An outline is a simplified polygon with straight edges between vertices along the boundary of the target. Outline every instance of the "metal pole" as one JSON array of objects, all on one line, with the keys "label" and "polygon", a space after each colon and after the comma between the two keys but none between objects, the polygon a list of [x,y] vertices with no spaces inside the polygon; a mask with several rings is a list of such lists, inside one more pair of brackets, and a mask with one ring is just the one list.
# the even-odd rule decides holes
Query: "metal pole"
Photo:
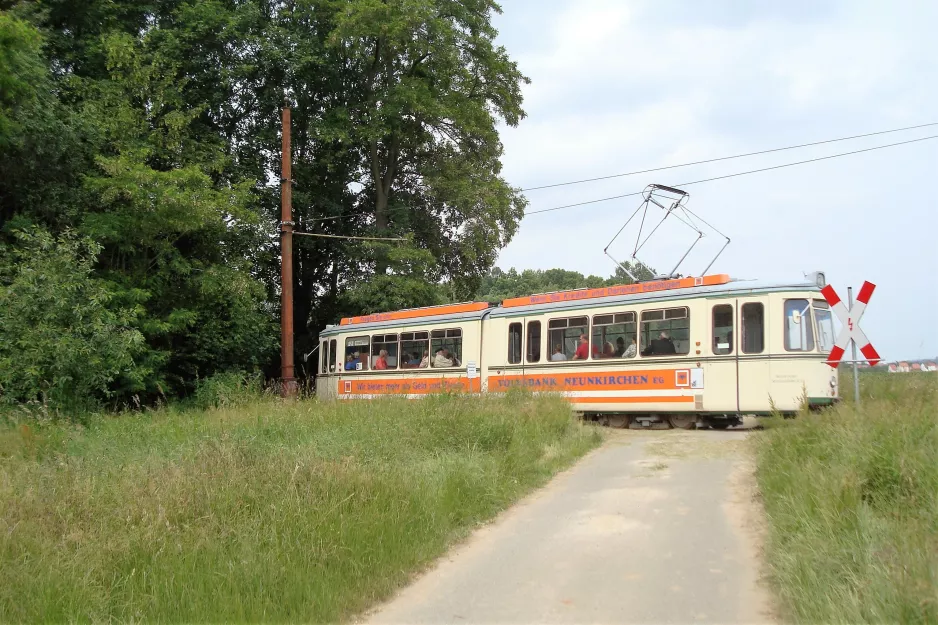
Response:
[{"label": "metal pole", "polygon": [[[853,367],[853,378],[854,386],[855,402],[858,406],[860,402],[857,356],[857,348],[855,340],[851,339]],[[848,310],[852,310],[853,306],[853,302],[852,287],[848,287],[847,291],[848,299]],[[848,317],[848,323],[852,324],[852,319]]]},{"label": "metal pole", "polygon": [[281,364],[282,392],[284,397],[293,397],[296,393],[294,362],[293,292],[292,237],[294,225],[292,211],[291,139],[290,134],[290,107],[285,107],[282,112],[282,159],[281,182],[282,209],[280,229],[281,233],[281,289],[282,293],[281,312]]}]

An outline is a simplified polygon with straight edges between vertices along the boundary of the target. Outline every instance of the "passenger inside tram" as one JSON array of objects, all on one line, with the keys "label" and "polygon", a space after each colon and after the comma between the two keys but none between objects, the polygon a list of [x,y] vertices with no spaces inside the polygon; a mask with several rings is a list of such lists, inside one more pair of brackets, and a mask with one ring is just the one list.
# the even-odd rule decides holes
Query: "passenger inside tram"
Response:
[{"label": "passenger inside tram", "polygon": [[435,354],[432,365],[435,368],[439,368],[459,366],[459,362],[455,355],[451,354],[447,348],[443,347]]},{"label": "passenger inside tram", "polygon": [[387,361],[388,354],[387,350],[381,349],[379,355],[374,364],[374,370],[388,370],[388,359]]},{"label": "passenger inside tram", "polygon": [[642,352],[642,356],[676,354],[675,345],[666,332],[662,331],[659,335],[658,339],[653,340]]},{"label": "passenger inside tram", "polygon": [[601,357],[604,358],[611,358],[615,357],[615,349],[611,341],[606,341],[603,346]]},{"label": "passenger inside tram", "polygon": [[615,355],[617,357],[622,357],[626,350],[625,342],[623,337],[619,336],[616,340],[616,344]]},{"label": "passenger inside tram", "polygon": [[579,343],[572,359],[575,360],[587,360],[589,353],[589,342],[587,337],[584,333],[579,336]]},{"label": "passenger inside tram", "polygon": [[636,355],[637,351],[637,346],[636,339],[632,336],[631,342],[627,349],[626,348],[622,356],[624,358],[632,358]]},{"label": "passenger inside tram", "polygon": [[555,344],[554,352],[551,356],[550,361],[563,361],[567,360],[567,358],[563,351],[562,344]]}]

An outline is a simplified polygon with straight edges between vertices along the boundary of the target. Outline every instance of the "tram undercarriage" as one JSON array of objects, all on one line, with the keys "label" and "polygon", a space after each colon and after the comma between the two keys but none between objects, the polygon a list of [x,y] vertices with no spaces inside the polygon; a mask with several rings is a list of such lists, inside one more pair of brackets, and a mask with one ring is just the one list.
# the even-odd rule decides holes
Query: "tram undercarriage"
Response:
[{"label": "tram undercarriage", "polygon": [[743,421],[741,415],[731,414],[709,414],[703,415],[683,413],[667,414],[619,414],[597,413],[581,413],[583,421],[595,422],[603,426],[641,430],[657,430],[680,429],[688,430],[709,428],[716,430],[721,430],[742,425]]}]

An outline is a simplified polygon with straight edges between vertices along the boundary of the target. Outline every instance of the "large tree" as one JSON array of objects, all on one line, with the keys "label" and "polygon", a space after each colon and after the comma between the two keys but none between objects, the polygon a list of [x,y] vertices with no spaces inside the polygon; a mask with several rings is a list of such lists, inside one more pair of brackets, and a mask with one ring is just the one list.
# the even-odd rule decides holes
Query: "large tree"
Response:
[{"label": "large tree", "polygon": [[294,259],[298,350],[307,350],[319,329],[343,314],[469,298],[517,227],[526,201],[501,175],[498,123],[517,124],[523,116],[520,88],[526,80],[496,41],[491,19],[501,8],[487,0],[83,0],[79,11],[72,0],[0,0],[4,22],[0,27],[0,66],[8,70],[0,105],[0,219],[0,240],[16,246],[12,232],[39,225],[56,234],[72,228],[100,245],[94,276],[107,281],[115,305],[140,308],[135,324],[146,340],[144,391],[187,390],[197,378],[222,370],[256,366],[269,357],[278,300],[279,118],[284,102],[293,108],[295,208],[298,231],[342,236],[400,238],[401,242],[366,244],[357,239],[297,238]]}]

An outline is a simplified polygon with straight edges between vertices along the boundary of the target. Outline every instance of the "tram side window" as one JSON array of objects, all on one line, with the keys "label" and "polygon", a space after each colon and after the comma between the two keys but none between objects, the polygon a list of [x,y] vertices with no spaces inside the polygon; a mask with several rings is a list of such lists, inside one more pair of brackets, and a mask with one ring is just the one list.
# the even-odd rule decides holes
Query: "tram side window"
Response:
[{"label": "tram side window", "polygon": [[430,359],[429,342],[429,332],[424,331],[420,332],[400,333],[401,349],[400,368],[428,368]]},{"label": "tram side window", "polygon": [[785,300],[784,309],[784,346],[787,351],[814,351],[815,347],[810,303],[805,299],[791,299]]},{"label": "tram side window", "polygon": [[328,365],[328,358],[329,354],[328,349],[328,341],[323,340],[320,349],[320,359],[321,365],[320,369],[321,373],[326,373]]},{"label": "tram side window", "polygon": [[527,350],[526,358],[528,363],[536,363],[540,361],[541,339],[541,321],[529,321],[527,324]]},{"label": "tram side window", "polygon": [[522,324],[519,322],[509,324],[508,335],[508,360],[509,364],[517,364],[521,362],[522,354]]},{"label": "tram side window", "polygon": [[741,311],[741,331],[742,335],[741,352],[749,354],[762,353],[764,349],[764,307],[762,303],[754,302],[742,304]]},{"label": "tram side window", "polygon": [[432,330],[430,334],[431,349],[430,366],[436,368],[460,367],[462,362],[462,331],[458,328],[453,329],[445,329]]},{"label": "tram side window", "polygon": [[[550,361],[583,360],[587,359],[589,352],[588,339],[589,335],[589,320],[587,316],[570,318],[552,319],[548,321],[548,343],[551,352]],[[585,344],[580,341],[581,336],[587,339]],[[594,345],[594,354],[597,350]]]},{"label": "tram side window", "polygon": [[817,339],[819,350],[823,353],[829,353],[833,347],[835,341],[834,330],[831,313],[828,303],[824,300],[813,299],[814,313],[817,324]]},{"label": "tram side window", "polygon": [[371,356],[371,368],[377,370],[396,369],[398,364],[398,334],[387,334],[385,335],[376,335],[372,336]]},{"label": "tram side window", "polygon": [[631,358],[635,356],[637,351],[636,341],[637,331],[636,317],[634,312],[625,312],[623,313],[613,313],[594,316],[592,326],[592,343],[594,347],[594,358]]},{"label": "tram side window", "polygon": [[712,327],[713,353],[717,355],[724,355],[733,353],[733,306],[726,304],[713,306],[712,311]]},{"label": "tram side window", "polygon": [[682,355],[689,353],[690,346],[689,325],[689,312],[687,307],[674,308],[645,311],[641,313],[641,324],[640,343],[642,356]]},{"label": "tram side window", "polygon": [[368,336],[352,337],[346,339],[344,364],[343,367],[345,371],[355,371],[368,370],[368,358],[370,341]]},{"label": "tram side window", "polygon": [[336,360],[338,356],[337,347],[337,342],[334,338],[330,341],[329,360],[329,372],[335,372],[336,368]]}]

